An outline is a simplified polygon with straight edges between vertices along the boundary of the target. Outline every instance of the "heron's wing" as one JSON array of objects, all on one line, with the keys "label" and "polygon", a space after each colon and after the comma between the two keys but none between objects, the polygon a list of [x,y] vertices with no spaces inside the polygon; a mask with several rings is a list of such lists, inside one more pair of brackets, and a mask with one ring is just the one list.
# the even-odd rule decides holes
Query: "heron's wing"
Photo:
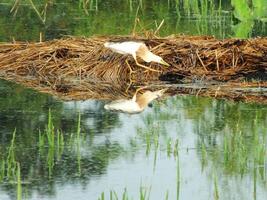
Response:
[{"label": "heron's wing", "polygon": [[139,47],[144,45],[144,43],[140,42],[128,41],[124,41],[126,42],[107,42],[105,43],[105,47],[109,48],[115,52],[122,54],[135,54],[137,50],[138,52]]}]

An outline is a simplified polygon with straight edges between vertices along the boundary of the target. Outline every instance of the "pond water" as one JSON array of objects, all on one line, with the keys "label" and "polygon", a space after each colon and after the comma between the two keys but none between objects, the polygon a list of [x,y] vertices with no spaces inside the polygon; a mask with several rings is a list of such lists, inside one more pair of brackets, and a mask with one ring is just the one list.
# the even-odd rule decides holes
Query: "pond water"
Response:
[{"label": "pond water", "polygon": [[[170,96],[156,101],[142,113],[133,115],[106,111],[104,107],[105,101],[96,100],[76,101],[62,101],[52,96],[40,93],[0,79],[0,200],[27,199],[43,199],[47,200],[62,199],[66,200],[81,199],[115,199],[150,199],[195,199],[199,200],[216,199],[266,199],[267,195],[267,105],[252,104],[192,96]],[[154,28],[165,18],[165,24],[160,31],[161,36],[178,33],[201,35],[215,35],[217,38],[267,36],[265,16],[252,17],[244,22],[238,22],[228,0],[219,5],[219,1],[208,1],[208,6],[186,1],[150,1],[92,1],[88,4],[59,1],[48,1],[46,12],[46,20],[44,24],[32,7],[25,1],[20,1],[15,18],[9,12],[12,6],[8,0],[0,2],[0,41],[21,40],[38,41],[41,31],[45,40],[61,37],[65,35],[88,36],[98,34],[129,34],[132,30],[137,11],[142,25],[147,29]],[[34,1],[43,18],[41,11],[45,8],[44,4]],[[139,24],[137,30],[141,30]]]}]

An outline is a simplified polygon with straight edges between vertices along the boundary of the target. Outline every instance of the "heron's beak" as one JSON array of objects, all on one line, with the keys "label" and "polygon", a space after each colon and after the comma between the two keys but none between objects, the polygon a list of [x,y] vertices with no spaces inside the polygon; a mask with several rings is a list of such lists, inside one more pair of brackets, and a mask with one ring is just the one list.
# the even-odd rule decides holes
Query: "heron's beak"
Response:
[{"label": "heron's beak", "polygon": [[171,65],[169,64],[162,59],[160,63],[161,64],[169,67]]}]

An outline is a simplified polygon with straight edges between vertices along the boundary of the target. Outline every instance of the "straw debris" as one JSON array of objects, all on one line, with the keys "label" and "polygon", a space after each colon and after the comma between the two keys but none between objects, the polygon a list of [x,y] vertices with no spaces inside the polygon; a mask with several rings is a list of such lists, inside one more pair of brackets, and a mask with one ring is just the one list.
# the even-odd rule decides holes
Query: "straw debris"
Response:
[{"label": "straw debris", "polygon": [[[0,77],[7,80],[11,80],[39,90],[44,92],[55,93],[59,96],[63,96],[70,99],[99,98],[100,94],[98,88],[97,83],[101,82],[102,84],[100,91],[111,93],[110,89],[105,89],[104,85],[112,84],[121,89],[127,89],[127,83],[137,82],[142,83],[161,80],[175,82],[179,81],[189,83],[198,80],[238,83],[246,81],[255,80],[266,83],[267,79],[267,38],[258,38],[245,40],[235,39],[218,40],[212,37],[186,36],[171,36],[163,38],[156,38],[148,39],[140,37],[125,37],[115,36],[113,37],[99,37],[85,38],[69,37],[45,42],[33,43],[20,42],[0,44]],[[131,56],[116,54],[102,45],[108,40],[137,40],[145,42],[152,52],[160,56],[172,66],[167,68],[156,63],[142,63],[145,65],[162,72],[147,71],[135,64],[134,60]],[[135,72],[130,75],[130,71],[127,62]]]}]

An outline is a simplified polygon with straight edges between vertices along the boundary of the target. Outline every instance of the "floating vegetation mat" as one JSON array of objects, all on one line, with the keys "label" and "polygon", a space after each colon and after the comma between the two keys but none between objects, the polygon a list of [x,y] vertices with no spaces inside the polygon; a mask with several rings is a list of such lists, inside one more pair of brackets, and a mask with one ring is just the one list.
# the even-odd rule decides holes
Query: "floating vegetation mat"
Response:
[{"label": "floating vegetation mat", "polygon": [[[0,44],[0,78],[14,81],[36,89],[42,92],[50,93],[64,99],[86,99],[90,98],[101,99],[112,99],[124,96],[131,96],[135,89],[134,85],[145,85],[152,82],[165,81],[169,83],[179,83],[178,88],[188,94],[195,90],[195,94],[200,95],[219,97],[226,97],[249,101],[260,100],[266,103],[267,69],[267,38],[258,38],[245,40],[235,39],[218,40],[212,37],[172,36],[161,38],[124,37],[113,36],[109,37],[98,37],[86,38],[68,37],[61,39],[36,43],[17,42],[6,44]],[[160,72],[149,71],[137,65],[132,56],[115,53],[104,47],[103,43],[110,40],[134,40],[143,41],[153,53],[160,56],[172,66],[166,67],[156,63],[141,63]],[[191,88],[181,87],[185,84],[202,85],[206,82],[210,87]],[[130,68],[136,72],[130,74]],[[252,90],[243,89],[252,86]]]}]

